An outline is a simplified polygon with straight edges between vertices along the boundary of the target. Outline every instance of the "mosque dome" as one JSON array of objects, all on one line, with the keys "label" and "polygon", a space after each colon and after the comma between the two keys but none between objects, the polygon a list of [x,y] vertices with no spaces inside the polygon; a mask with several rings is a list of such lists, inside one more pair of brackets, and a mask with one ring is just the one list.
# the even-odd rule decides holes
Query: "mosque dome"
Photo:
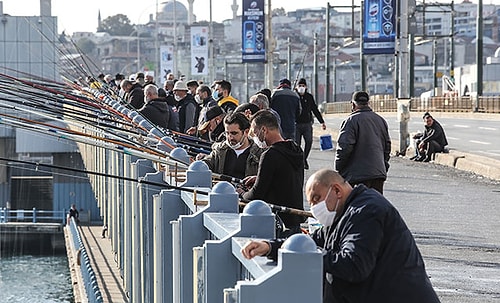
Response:
[{"label": "mosque dome", "polygon": [[178,0],[170,0],[164,2],[160,4],[158,16],[158,20],[160,21],[172,23],[174,22],[174,14],[176,23],[188,23],[188,11],[185,5]]}]

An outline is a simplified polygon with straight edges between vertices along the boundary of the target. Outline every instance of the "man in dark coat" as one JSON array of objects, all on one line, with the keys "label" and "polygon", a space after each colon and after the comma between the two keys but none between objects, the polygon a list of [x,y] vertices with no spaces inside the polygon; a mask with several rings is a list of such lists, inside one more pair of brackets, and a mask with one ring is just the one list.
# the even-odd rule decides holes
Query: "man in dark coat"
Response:
[{"label": "man in dark coat", "polygon": [[156,85],[150,84],[145,86],[144,90],[145,98],[145,104],[139,111],[144,117],[154,124],[158,126],[163,128],[167,128],[169,123],[169,110],[168,105],[165,99],[158,97],[158,91]]},{"label": "man in dark coat", "polygon": [[426,112],[423,116],[425,127],[424,134],[420,137],[413,137],[416,139],[415,144],[416,148],[415,148],[417,155],[411,160],[427,162],[431,161],[435,153],[441,152],[445,151],[445,148],[448,144],[444,130],[438,121],[433,118],[430,113]]},{"label": "man in dark coat", "polygon": [[[304,170],[303,153],[300,147],[292,140],[284,140],[280,133],[276,117],[268,110],[259,110],[252,118],[251,123],[250,134],[253,138],[254,143],[261,148],[268,148],[262,153],[259,164],[258,172],[256,176],[249,176],[244,179],[246,187],[251,187],[246,193],[241,189],[237,189],[244,199],[251,200],[260,199],[269,203],[299,209],[303,209],[303,197],[302,190],[304,179]],[[303,217],[291,214],[278,214],[285,226],[288,230],[282,236],[300,232],[300,224],[304,221]]]},{"label": "man in dark coat", "polygon": [[[306,197],[311,206],[311,212],[323,226],[312,234],[313,241],[323,250],[323,303],[335,303],[339,302],[354,303],[370,302],[375,303],[440,303],[439,299],[433,289],[425,269],[424,262],[411,232],[394,206],[378,192],[361,184],[353,188],[336,171],[324,169],[312,175],[306,183]],[[265,255],[272,259],[277,259],[277,251],[284,240],[275,240],[271,241],[250,241],[241,251],[246,258]]]},{"label": "man in dark coat", "polygon": [[138,83],[137,82],[133,83],[131,81],[127,80],[123,80],[121,83],[121,87],[125,92],[126,93],[124,99],[125,97],[126,102],[134,108],[137,109],[141,109],[144,104],[144,95],[142,86]]},{"label": "man in dark coat", "polygon": [[281,121],[281,127],[283,138],[295,140],[296,130],[296,121],[301,112],[301,108],[300,104],[299,97],[296,92],[292,91],[290,81],[287,79],[281,79],[277,88],[274,92],[271,98],[270,103],[270,107],[278,113],[280,117]]},{"label": "man in dark coat", "polygon": [[342,122],[337,141],[337,146],[335,162],[335,169],[352,185],[363,183],[368,187],[373,188],[383,194],[383,186],[387,177],[391,148],[391,143],[386,120],[371,110],[369,103],[369,97],[366,92],[360,91],[354,93],[352,99],[352,113]]},{"label": "man in dark coat", "polygon": [[296,89],[299,96],[302,110],[296,121],[296,134],[295,139],[299,146],[301,146],[301,140],[303,136],[305,142],[304,149],[304,157],[305,169],[309,169],[309,165],[307,159],[309,155],[312,145],[313,139],[313,130],[312,126],[313,122],[313,114],[321,124],[323,130],[326,130],[326,125],[324,120],[321,114],[318,109],[317,105],[314,99],[313,95],[308,92],[307,87],[306,79],[302,78],[298,81]]}]

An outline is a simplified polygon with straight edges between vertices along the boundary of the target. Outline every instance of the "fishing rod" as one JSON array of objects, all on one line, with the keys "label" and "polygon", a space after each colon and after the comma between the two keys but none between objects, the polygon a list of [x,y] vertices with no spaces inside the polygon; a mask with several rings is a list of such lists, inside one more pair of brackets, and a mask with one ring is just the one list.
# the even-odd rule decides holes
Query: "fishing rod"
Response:
[{"label": "fishing rod", "polygon": [[[169,189],[174,189],[176,190],[190,192],[194,194],[199,194],[208,196],[210,193],[192,188],[182,187],[151,181],[145,180],[142,178],[136,179],[122,176],[118,176],[104,173],[61,166],[54,165],[50,164],[46,164],[38,162],[33,162],[21,160],[12,159],[0,157],[0,161],[8,162],[20,163],[30,165],[37,167],[44,167],[57,169],[81,173],[93,175],[115,179],[125,181],[135,182],[141,184],[162,187]],[[312,213],[307,211],[302,210],[273,204],[265,203],[274,211],[284,213],[297,215],[307,217],[312,217]],[[244,199],[240,199],[239,205],[243,207],[247,205],[247,204],[252,201]]]},{"label": "fishing rod", "polygon": [[173,160],[173,158],[166,158],[162,156],[156,156],[150,153],[138,151],[134,149],[127,148],[120,145],[103,142],[99,142],[91,139],[78,137],[71,134],[65,134],[53,129],[48,129],[36,128],[27,124],[23,124],[19,122],[12,122],[10,119],[0,118],[0,123],[6,125],[23,129],[33,132],[53,137],[59,139],[85,144],[104,149],[149,160],[168,165],[174,165],[181,164],[187,168],[189,164],[180,160],[174,161],[170,161],[167,159]]}]

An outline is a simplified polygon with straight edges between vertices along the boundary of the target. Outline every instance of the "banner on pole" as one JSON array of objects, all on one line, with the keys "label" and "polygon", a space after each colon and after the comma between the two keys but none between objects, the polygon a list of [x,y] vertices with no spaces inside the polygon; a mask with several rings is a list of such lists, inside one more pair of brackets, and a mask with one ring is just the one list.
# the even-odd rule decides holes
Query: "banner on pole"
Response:
[{"label": "banner on pole", "polygon": [[208,75],[208,68],[206,68],[206,61],[208,57],[208,27],[200,26],[196,27],[191,27],[191,73],[193,76],[198,75]]},{"label": "banner on pole", "polygon": [[364,3],[363,13],[364,11],[363,38],[363,54],[391,54],[395,52],[395,22],[396,0],[366,0]]},{"label": "banner on pole", "polygon": [[166,80],[166,78],[167,74],[172,73],[173,73],[174,66],[174,62],[173,57],[174,47],[170,45],[162,45],[160,48],[160,69],[161,69],[160,73],[162,81]]},{"label": "banner on pole", "polygon": [[265,41],[265,23],[264,4],[264,0],[243,0],[242,27],[242,62],[266,62]]}]

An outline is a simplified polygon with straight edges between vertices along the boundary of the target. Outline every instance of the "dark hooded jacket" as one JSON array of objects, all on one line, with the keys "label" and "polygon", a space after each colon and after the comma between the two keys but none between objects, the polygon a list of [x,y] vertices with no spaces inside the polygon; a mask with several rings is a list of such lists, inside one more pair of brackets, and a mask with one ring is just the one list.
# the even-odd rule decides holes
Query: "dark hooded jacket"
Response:
[{"label": "dark hooded jacket", "polygon": [[154,124],[160,127],[164,128],[168,128],[170,114],[169,110],[168,105],[164,99],[165,98],[157,98],[151,100],[138,111],[147,119]]},{"label": "dark hooded jacket", "polygon": [[[250,190],[243,195],[243,198],[250,200],[259,199],[269,203],[299,209],[303,209],[303,198],[304,170],[303,151],[294,141],[290,140],[273,143],[267,150],[263,152],[260,159],[256,182]],[[286,227],[291,228],[299,226],[305,219],[300,216],[280,213],[279,215],[283,221]]]},{"label": "dark hooded jacket", "polygon": [[[378,192],[361,184],[355,187],[347,199],[343,211],[337,216],[339,220],[330,227],[323,227],[315,231],[312,236],[316,244],[323,250],[324,288],[324,303],[360,303],[364,302],[381,303],[397,303],[401,302],[410,303],[439,303],[439,299],[433,289],[425,270],[424,262],[410,230],[394,206]],[[269,258],[276,259],[277,251],[283,240],[271,241],[271,251]]]},{"label": "dark hooded jacket", "polygon": [[134,83],[128,95],[128,101],[130,105],[136,109],[140,109],[143,107],[144,103],[144,94],[142,86],[138,83]]}]

